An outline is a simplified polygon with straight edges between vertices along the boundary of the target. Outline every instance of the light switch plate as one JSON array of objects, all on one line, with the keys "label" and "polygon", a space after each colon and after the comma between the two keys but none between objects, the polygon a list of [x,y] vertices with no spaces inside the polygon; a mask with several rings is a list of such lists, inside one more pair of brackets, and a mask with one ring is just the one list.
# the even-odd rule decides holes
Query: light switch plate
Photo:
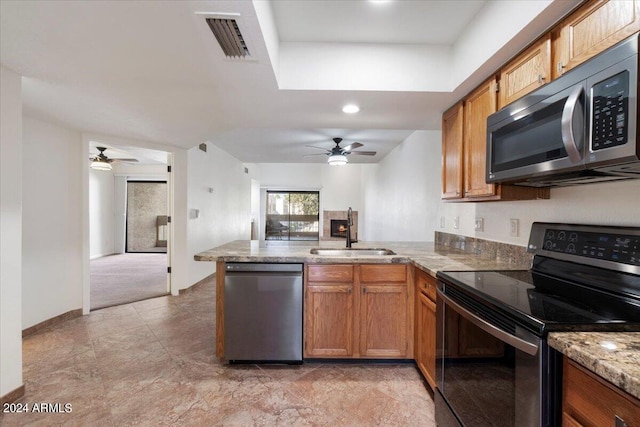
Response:
[{"label": "light switch plate", "polygon": [[512,237],[518,237],[519,235],[519,219],[514,218],[510,218],[510,228],[509,235]]},{"label": "light switch plate", "polygon": [[476,217],[475,219],[475,223],[474,227],[475,231],[484,231],[484,219],[481,217]]},{"label": "light switch plate", "polygon": [[459,217],[457,216],[455,216],[453,220],[453,227],[454,229],[458,229],[459,227]]}]

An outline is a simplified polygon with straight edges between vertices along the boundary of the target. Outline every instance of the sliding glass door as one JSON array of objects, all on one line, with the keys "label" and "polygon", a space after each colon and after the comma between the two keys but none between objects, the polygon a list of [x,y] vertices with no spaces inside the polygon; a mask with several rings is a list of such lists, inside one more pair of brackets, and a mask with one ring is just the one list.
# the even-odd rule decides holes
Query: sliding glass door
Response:
[{"label": "sliding glass door", "polygon": [[266,228],[266,240],[319,240],[319,192],[315,191],[267,191]]}]

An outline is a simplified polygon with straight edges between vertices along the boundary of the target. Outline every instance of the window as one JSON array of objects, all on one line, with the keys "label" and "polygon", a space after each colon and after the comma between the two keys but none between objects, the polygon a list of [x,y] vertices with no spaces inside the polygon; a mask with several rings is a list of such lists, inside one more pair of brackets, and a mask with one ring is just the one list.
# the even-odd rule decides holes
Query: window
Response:
[{"label": "window", "polygon": [[267,191],[266,228],[266,240],[319,240],[319,192],[309,191]]}]

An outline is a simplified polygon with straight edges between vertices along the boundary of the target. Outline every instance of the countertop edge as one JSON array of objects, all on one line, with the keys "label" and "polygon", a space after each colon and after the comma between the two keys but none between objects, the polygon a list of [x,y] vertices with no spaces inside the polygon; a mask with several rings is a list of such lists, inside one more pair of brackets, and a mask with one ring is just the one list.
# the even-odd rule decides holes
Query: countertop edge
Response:
[{"label": "countertop edge", "polygon": [[548,342],[550,346],[617,387],[640,400],[640,332],[551,332],[548,337]]}]

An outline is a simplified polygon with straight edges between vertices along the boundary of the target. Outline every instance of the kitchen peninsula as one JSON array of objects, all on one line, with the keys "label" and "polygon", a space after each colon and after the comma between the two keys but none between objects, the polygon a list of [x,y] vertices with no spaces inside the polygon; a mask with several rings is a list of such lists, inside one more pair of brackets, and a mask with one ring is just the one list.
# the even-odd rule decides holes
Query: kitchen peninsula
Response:
[{"label": "kitchen peninsula", "polygon": [[[435,275],[440,270],[506,270],[529,269],[532,257],[521,247],[442,233],[436,233],[436,242],[360,242],[353,244],[353,251],[323,255],[312,254],[313,249],[345,250],[344,243],[335,241],[291,242],[261,241],[235,241],[194,255],[197,261],[217,262],[217,288],[216,311],[217,330],[216,353],[219,358],[224,358],[224,301],[225,267],[228,263],[297,263],[305,265],[305,358],[380,358],[413,359],[418,350],[414,344],[414,317],[420,316],[421,306],[416,304],[422,292],[428,293],[432,303],[431,315],[435,316]],[[366,254],[363,248],[387,249],[393,252],[389,255]],[[332,324],[330,319],[345,311],[351,313]],[[328,301],[340,301],[340,309]],[[434,338],[435,328],[426,332]]]}]

